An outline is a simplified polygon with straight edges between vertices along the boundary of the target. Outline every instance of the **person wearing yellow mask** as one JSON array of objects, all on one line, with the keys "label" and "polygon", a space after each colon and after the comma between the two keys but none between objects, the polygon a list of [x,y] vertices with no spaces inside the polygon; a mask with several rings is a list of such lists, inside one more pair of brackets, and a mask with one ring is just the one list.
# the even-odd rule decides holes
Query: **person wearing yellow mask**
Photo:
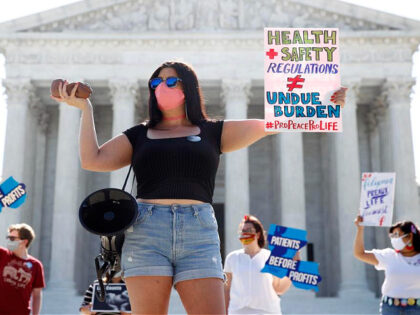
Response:
[{"label": "person wearing yellow mask", "polygon": [[[225,296],[226,310],[228,314],[281,314],[280,299],[279,295],[283,295],[290,287],[292,283],[290,279],[286,277],[280,279],[268,273],[260,273],[270,255],[270,251],[264,248],[266,243],[265,232],[263,225],[255,216],[249,215],[245,215],[239,226],[239,239],[242,244],[242,248],[229,253],[225,261],[224,268],[227,278],[225,289]],[[298,253],[294,259],[299,259]]]}]

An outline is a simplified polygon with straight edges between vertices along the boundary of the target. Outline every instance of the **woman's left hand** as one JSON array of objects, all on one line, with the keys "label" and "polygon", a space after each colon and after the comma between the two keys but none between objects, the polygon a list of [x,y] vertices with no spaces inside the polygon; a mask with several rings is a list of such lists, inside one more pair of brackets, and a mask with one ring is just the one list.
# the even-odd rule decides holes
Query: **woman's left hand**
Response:
[{"label": "woman's left hand", "polygon": [[334,103],[334,104],[341,105],[341,107],[344,107],[345,105],[346,94],[347,88],[343,87],[341,87],[341,88],[333,93],[330,99],[330,101]]},{"label": "woman's left hand", "polygon": [[293,256],[293,260],[301,261],[299,260],[301,260],[300,251],[297,251],[294,257]]}]

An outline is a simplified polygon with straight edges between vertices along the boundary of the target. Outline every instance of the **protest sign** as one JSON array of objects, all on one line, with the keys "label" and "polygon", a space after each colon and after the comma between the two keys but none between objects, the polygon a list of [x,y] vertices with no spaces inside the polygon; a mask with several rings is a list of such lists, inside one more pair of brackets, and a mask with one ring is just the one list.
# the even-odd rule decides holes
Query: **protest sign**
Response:
[{"label": "protest sign", "polygon": [[265,130],[272,132],[342,132],[341,106],[330,102],[331,95],[341,87],[340,76],[340,67],[338,29],[332,28],[321,28],[317,29],[305,28],[264,28],[265,65],[264,76]]},{"label": "protest sign", "polygon": [[127,313],[131,313],[131,305],[130,307],[128,292],[125,283],[110,283],[105,286],[105,301],[101,302],[97,297],[97,293],[100,289],[99,283],[94,283],[93,289],[93,293],[92,312],[110,312],[121,311]]},{"label": "protest sign", "polygon": [[261,272],[268,272],[280,278],[287,276],[292,282],[295,287],[308,290],[311,289],[318,291],[318,284],[322,279],[318,271],[318,263],[306,261],[293,260],[298,250],[299,250],[307,244],[306,236],[307,232],[304,230],[280,226],[272,224],[268,232],[268,240],[269,248],[271,251],[270,256]]},{"label": "protest sign", "polygon": [[395,186],[395,173],[362,173],[360,208],[360,214],[363,218],[362,226],[391,226],[392,222]]},{"label": "protest sign", "polygon": [[17,208],[25,202],[26,198],[26,189],[25,191],[26,186],[22,183],[17,182],[12,176],[0,184],[0,213],[3,207]]}]

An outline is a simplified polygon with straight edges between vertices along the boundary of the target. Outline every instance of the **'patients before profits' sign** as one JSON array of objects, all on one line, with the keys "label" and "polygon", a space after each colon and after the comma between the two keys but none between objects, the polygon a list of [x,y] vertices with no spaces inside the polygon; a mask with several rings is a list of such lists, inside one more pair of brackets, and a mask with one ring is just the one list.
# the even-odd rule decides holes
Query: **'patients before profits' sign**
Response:
[{"label": "'patients before profits' sign", "polygon": [[338,29],[328,28],[313,29],[307,28],[264,28],[265,65],[264,74],[265,96],[265,130],[272,132],[342,132],[342,107],[330,101],[331,95],[341,87],[340,76]]},{"label": "'patients before profits' sign", "polygon": [[270,273],[279,278],[288,277],[296,288],[302,289],[319,291],[318,286],[322,279],[319,273],[318,263],[309,261],[300,261],[294,259],[297,252],[307,244],[306,236],[307,234],[306,230],[297,229],[289,227],[279,226],[272,224],[269,229],[267,238],[268,242],[268,246],[271,251],[270,256],[266,262],[261,272]]}]

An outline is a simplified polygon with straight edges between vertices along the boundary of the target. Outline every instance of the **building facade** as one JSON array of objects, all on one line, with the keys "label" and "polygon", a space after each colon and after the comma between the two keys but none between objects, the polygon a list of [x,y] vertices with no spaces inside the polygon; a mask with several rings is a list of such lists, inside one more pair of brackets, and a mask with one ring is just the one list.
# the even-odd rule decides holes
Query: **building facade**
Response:
[{"label": "building facade", "polygon": [[[394,220],[408,218],[420,223],[419,191],[415,181],[414,162],[410,116],[410,92],[414,82],[412,75],[412,57],[420,41],[420,22],[336,1],[324,0],[206,0],[169,0],[156,2],[148,0],[86,0],[81,2],[0,24],[0,48],[6,59],[6,79],[3,83],[6,89],[8,112],[3,178],[12,176],[27,185],[28,199],[19,210],[5,209],[0,214],[0,230],[4,232],[9,224],[24,221],[35,227],[39,239],[32,246],[32,253],[43,261],[50,287],[82,292],[95,275],[93,259],[99,252],[99,238],[83,230],[78,220],[78,208],[84,197],[97,189],[122,186],[127,169],[106,173],[93,173],[81,169],[78,154],[79,110],[49,99],[51,81],[58,78],[88,82],[93,88],[92,100],[98,139],[101,144],[147,118],[148,80],[153,71],[165,60],[179,60],[191,64],[198,74],[210,117],[224,119],[263,118],[264,67],[263,62],[263,27],[339,27],[340,35],[342,85],[348,87],[347,102],[343,112],[343,134],[296,133],[282,134],[267,137],[248,148],[222,155],[216,181],[214,200],[225,254],[240,247],[236,232],[243,214],[252,213],[261,219],[266,228],[272,223],[306,229],[314,250],[310,255],[320,264],[321,281],[319,296],[333,296],[372,291],[378,293],[382,276],[353,258],[352,245],[355,229],[353,222],[359,207],[361,171],[397,172]],[[384,228],[367,228],[366,247],[385,247],[387,233]]]}]

